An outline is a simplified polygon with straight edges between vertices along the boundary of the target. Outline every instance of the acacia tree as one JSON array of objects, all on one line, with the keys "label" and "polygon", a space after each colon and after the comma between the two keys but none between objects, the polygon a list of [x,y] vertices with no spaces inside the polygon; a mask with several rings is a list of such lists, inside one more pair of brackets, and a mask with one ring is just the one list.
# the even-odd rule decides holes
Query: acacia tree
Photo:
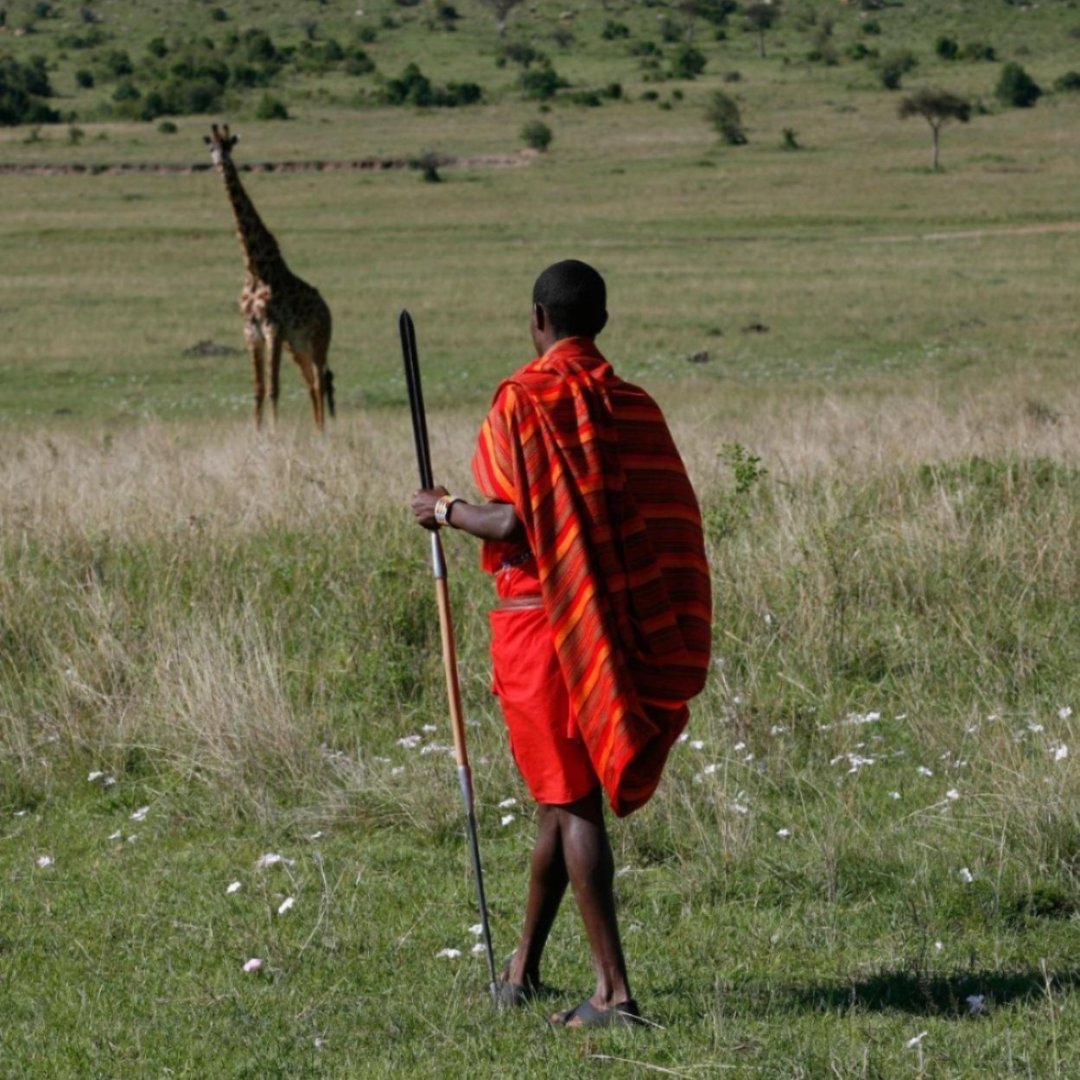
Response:
[{"label": "acacia tree", "polygon": [[748,4],[744,9],[748,28],[756,32],[758,36],[758,50],[761,57],[765,57],[765,34],[773,25],[780,13],[780,1],[760,0],[761,1]]},{"label": "acacia tree", "polygon": [[511,10],[518,6],[523,0],[479,0],[477,1],[494,13],[500,38],[505,36],[507,18]]},{"label": "acacia tree", "polygon": [[921,116],[926,120],[932,130],[932,171],[939,171],[939,137],[941,127],[950,120],[956,120],[966,124],[970,119],[972,108],[969,101],[945,90],[930,88],[922,88],[903,98],[898,107],[899,117],[903,119],[913,116]]}]

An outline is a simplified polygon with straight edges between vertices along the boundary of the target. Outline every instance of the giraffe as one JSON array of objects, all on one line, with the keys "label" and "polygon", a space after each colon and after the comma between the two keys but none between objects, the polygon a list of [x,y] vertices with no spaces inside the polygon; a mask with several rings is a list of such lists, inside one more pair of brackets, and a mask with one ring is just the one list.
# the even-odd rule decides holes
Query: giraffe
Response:
[{"label": "giraffe", "polygon": [[[212,161],[223,176],[245,258],[245,280],[238,304],[244,319],[244,334],[253,361],[256,428],[261,428],[265,401],[269,391],[272,422],[276,424],[282,345],[287,345],[300,370],[310,393],[317,430],[323,431],[325,411],[334,416],[333,375],[326,363],[331,336],[331,312],[318,291],[289,271],[274,236],[265,226],[243,186],[230,154],[239,137],[231,134],[228,125],[219,128],[215,123],[204,140],[210,148]],[[269,359],[269,386],[266,378]]]}]

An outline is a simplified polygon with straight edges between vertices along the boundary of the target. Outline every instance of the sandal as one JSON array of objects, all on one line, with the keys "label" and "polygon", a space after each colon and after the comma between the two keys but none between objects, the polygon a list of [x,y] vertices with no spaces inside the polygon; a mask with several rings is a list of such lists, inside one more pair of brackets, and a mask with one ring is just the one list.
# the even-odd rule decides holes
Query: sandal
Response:
[{"label": "sandal", "polygon": [[597,1008],[587,999],[577,1006],[564,1012],[554,1014],[548,1022],[553,1026],[575,1028],[579,1027],[594,1028],[642,1026],[647,1023],[642,1016],[636,1002],[632,999],[603,1010]]}]

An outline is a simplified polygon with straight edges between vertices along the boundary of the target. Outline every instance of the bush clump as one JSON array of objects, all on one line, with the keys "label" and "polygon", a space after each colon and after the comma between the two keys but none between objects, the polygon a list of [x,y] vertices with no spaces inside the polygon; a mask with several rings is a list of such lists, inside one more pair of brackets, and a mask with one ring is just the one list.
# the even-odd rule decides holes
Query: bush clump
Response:
[{"label": "bush clump", "polygon": [[1054,89],[1059,92],[1080,92],[1080,71],[1070,70],[1058,78],[1054,84]]},{"label": "bush clump", "polygon": [[23,64],[7,54],[0,57],[0,126],[13,126],[25,123],[57,123],[60,115],[42,100],[51,97],[53,92],[49,81],[44,57],[34,56]]},{"label": "bush clump", "polygon": [[918,62],[914,54],[907,49],[884,55],[877,63],[877,71],[880,82],[884,88],[893,91],[900,89],[903,76],[907,74],[917,66]]},{"label": "bush clump", "polygon": [[417,64],[411,62],[398,78],[388,80],[382,90],[381,98],[383,103],[391,105],[410,105],[418,107],[455,107],[479,103],[483,97],[483,89],[477,84],[469,82],[461,83],[450,82],[444,88],[436,87],[422,72]]},{"label": "bush clump", "polygon": [[524,71],[519,78],[519,84],[524,98],[528,100],[548,100],[554,97],[558,90],[564,88],[569,85],[566,80],[559,76],[551,65],[542,65],[536,68]]},{"label": "bush clump", "polygon": [[289,114],[286,105],[279,99],[267,93],[260,100],[255,111],[256,118],[260,120],[289,120]]},{"label": "bush clump", "polygon": [[746,144],[748,140],[742,124],[740,111],[735,99],[721,91],[714,91],[706,109],[706,118],[727,145],[737,146]]},{"label": "bush clump", "polygon": [[694,79],[704,71],[707,61],[705,55],[699,50],[688,44],[683,44],[673,54],[671,62],[671,74],[673,78],[690,80]]},{"label": "bush clump", "polygon": [[1033,107],[1043,92],[1039,86],[1020,64],[1013,61],[1004,66],[995,90],[995,96],[1005,107],[1026,108]]},{"label": "bush clump", "polygon": [[520,136],[527,147],[542,152],[547,150],[553,139],[553,133],[550,127],[541,120],[533,120],[528,122],[521,128]]}]

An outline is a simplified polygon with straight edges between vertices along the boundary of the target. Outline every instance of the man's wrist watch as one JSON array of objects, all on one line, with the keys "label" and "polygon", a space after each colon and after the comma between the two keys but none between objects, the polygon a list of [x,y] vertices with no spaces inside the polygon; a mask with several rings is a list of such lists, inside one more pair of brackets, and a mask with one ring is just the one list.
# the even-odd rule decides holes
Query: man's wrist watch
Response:
[{"label": "man's wrist watch", "polygon": [[464,501],[460,496],[448,494],[440,497],[436,502],[434,509],[434,517],[436,522],[440,527],[449,524],[449,513],[454,503]]}]

